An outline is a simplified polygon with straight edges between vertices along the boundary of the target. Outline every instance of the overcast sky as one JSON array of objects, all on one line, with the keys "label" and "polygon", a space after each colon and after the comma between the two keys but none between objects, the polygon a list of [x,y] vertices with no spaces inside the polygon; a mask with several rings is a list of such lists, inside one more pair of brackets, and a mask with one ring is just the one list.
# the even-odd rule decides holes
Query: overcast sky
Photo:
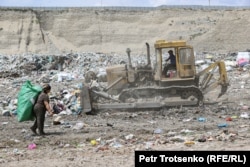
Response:
[{"label": "overcast sky", "polygon": [[24,6],[41,7],[45,7],[43,6],[50,7],[71,7],[92,6],[125,6],[144,7],[154,7],[162,5],[202,5],[209,6],[209,2],[211,6],[250,6],[250,0],[0,0],[0,6]]}]

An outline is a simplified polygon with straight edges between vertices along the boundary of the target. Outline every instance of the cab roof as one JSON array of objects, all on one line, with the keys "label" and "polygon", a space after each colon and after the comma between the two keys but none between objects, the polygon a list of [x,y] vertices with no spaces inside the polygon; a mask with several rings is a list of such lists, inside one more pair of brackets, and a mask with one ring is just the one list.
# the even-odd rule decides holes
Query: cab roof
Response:
[{"label": "cab roof", "polygon": [[187,46],[186,43],[187,42],[183,40],[173,41],[159,40],[157,40],[154,45],[156,49],[157,48],[165,48],[178,47],[182,47]]}]

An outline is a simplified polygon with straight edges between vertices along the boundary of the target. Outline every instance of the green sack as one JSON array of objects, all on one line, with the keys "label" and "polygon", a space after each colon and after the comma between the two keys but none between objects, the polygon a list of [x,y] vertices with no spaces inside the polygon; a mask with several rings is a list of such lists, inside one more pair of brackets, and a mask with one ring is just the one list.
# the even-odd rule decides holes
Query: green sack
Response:
[{"label": "green sack", "polygon": [[21,89],[18,94],[17,112],[17,117],[19,122],[27,121],[32,120],[30,121],[34,120],[33,110],[33,106],[38,96],[42,90],[42,88],[41,86],[30,84],[32,83],[28,80],[22,85]]}]

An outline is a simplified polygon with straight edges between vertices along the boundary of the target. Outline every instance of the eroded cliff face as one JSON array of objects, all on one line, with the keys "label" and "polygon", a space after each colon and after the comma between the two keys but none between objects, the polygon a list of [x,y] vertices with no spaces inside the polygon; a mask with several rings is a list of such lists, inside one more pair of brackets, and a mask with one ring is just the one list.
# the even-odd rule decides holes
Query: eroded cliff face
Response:
[{"label": "eroded cliff face", "polygon": [[146,53],[145,42],[149,42],[152,48],[154,42],[159,39],[174,40],[187,40],[189,44],[193,45],[197,52],[204,51],[231,52],[250,49],[250,9],[232,10],[222,10],[182,9],[178,8],[166,9],[144,10],[138,10],[131,8],[127,10],[95,8],[74,9],[70,8],[55,10],[8,9],[0,9],[0,53],[7,54],[33,53],[48,54],[61,53],[73,51],[74,52],[100,52],[109,53],[113,52],[120,53],[125,53],[126,48],[130,47],[133,53]]}]

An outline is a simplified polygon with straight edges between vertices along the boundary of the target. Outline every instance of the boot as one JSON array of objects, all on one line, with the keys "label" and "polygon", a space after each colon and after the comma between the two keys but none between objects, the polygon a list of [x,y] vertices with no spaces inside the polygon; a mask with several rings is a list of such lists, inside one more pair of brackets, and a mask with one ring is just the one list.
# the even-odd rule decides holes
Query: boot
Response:
[{"label": "boot", "polygon": [[39,132],[39,135],[42,136],[46,135],[46,133],[44,132]]},{"label": "boot", "polygon": [[30,127],[30,128],[33,133],[33,134],[37,135],[36,128],[32,127]]},{"label": "boot", "polygon": [[43,127],[39,127],[38,130],[39,128],[39,135],[42,136],[46,135],[46,134],[43,129]]}]

